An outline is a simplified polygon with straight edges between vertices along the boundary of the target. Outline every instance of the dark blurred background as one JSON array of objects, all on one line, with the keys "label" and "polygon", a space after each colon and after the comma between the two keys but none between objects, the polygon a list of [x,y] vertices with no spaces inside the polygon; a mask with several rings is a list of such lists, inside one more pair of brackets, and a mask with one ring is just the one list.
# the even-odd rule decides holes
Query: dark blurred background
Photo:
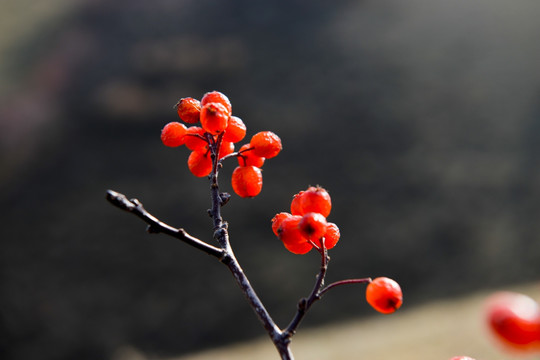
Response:
[{"label": "dark blurred background", "polygon": [[[283,326],[291,319],[298,299],[310,292],[320,261],[315,253],[300,257],[287,252],[270,231],[270,218],[289,207],[291,196],[309,185],[322,184],[332,195],[333,211],[329,218],[341,228],[342,242],[332,251],[328,282],[343,278],[386,275],[400,281],[405,293],[405,308],[475,290],[537,280],[540,276],[540,169],[538,165],[540,120],[540,2],[520,0],[396,1],[241,1],[171,0],[144,1],[66,0],[4,0],[0,5],[0,162],[1,237],[0,266],[0,342],[2,359],[109,359],[118,347],[130,345],[148,354],[166,357],[265,334],[225,268],[210,257],[166,236],[145,234],[145,224],[105,202],[105,191],[110,188],[140,199],[152,214],[205,240],[211,240],[211,222],[205,211],[210,206],[209,183],[190,174],[186,165],[188,150],[164,148],[158,136],[163,125],[177,119],[173,106],[180,97],[201,97],[206,91],[220,90],[231,98],[234,113],[247,123],[248,137],[261,130],[272,130],[283,139],[284,152],[264,165],[264,192],[253,200],[234,197],[223,210],[239,260],[276,321]],[[302,327],[361,317],[373,311],[365,303],[361,286],[337,289],[311,310]],[[227,162],[221,176],[222,190],[231,191],[229,178],[236,161]]]}]

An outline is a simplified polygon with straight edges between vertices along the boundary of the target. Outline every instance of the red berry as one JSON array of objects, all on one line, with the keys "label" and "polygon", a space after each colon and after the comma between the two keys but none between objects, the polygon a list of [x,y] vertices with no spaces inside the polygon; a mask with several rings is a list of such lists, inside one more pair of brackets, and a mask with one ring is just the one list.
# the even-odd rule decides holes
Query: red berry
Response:
[{"label": "red berry", "polygon": [[224,157],[233,153],[235,147],[233,143],[231,142],[226,141],[222,141],[219,152],[219,157],[220,159]]},{"label": "red berry", "polygon": [[233,172],[232,175],[232,186],[235,193],[241,197],[252,197],[256,196],[261,192],[263,183],[262,180],[262,173],[260,169],[256,167],[252,166],[248,166],[242,167],[238,166]]},{"label": "red berry", "polygon": [[278,236],[283,243],[287,250],[288,250],[295,254],[305,254],[310,251],[313,247],[303,235],[300,229],[299,224],[302,218],[301,216],[292,215],[289,217],[287,217],[281,221],[281,225],[278,229]]},{"label": "red berry", "polygon": [[300,192],[294,195],[292,200],[291,203],[291,213],[294,215],[302,215],[305,213],[302,211],[301,204],[301,198],[304,192],[305,191],[300,191]]},{"label": "red berry", "polygon": [[250,144],[256,156],[267,158],[271,158],[277,156],[280,151],[282,150],[282,146],[280,138],[277,135],[270,131],[264,131],[256,134],[251,138]]},{"label": "red berry", "polygon": [[386,277],[378,277],[368,284],[366,291],[366,301],[376,310],[384,314],[394,313],[402,304],[403,298],[401,289],[398,283],[395,281]]},{"label": "red berry", "polygon": [[235,143],[241,141],[245,137],[246,133],[246,127],[243,121],[239,118],[235,116],[231,116],[228,121],[228,124],[223,137],[223,140],[228,141]]},{"label": "red berry", "polygon": [[195,176],[199,177],[203,177],[209,175],[212,169],[212,162],[208,152],[192,151],[188,159],[188,168]]},{"label": "red berry", "polygon": [[170,147],[175,147],[183,145],[185,142],[185,136],[187,131],[186,126],[178,122],[170,122],[162,129],[161,134],[161,140],[164,145]]},{"label": "red berry", "polygon": [[329,222],[328,221],[326,232],[324,236],[324,244],[326,248],[327,249],[331,249],[336,245],[339,240],[340,236],[340,232],[339,229],[336,224]]},{"label": "red berry", "polygon": [[249,144],[245,144],[240,148],[238,158],[238,162],[240,166],[255,166],[260,168],[264,165],[265,158],[256,156],[253,152],[252,150],[247,150],[251,148]]},{"label": "red berry", "polygon": [[219,103],[223,105],[227,110],[229,117],[232,113],[232,107],[230,102],[227,96],[222,93],[218,91],[207,92],[202,98],[201,101],[201,106],[203,106],[209,103]]},{"label": "red berry", "polygon": [[487,320],[491,330],[502,343],[513,349],[529,351],[530,350],[540,350],[540,308],[538,303],[531,298],[522,294],[510,292],[501,292],[493,295],[488,299],[487,306]]},{"label": "red berry", "polygon": [[283,220],[292,216],[291,214],[285,212],[281,212],[281,213],[275,215],[273,219],[272,220],[272,229],[275,235],[278,236],[279,236],[278,230],[280,227]]},{"label": "red berry", "polygon": [[187,98],[182,98],[176,105],[177,112],[181,120],[185,122],[190,124],[199,122],[199,118],[201,109],[201,105],[199,101],[193,98],[189,97]]},{"label": "red berry", "polygon": [[211,133],[212,135],[216,135],[222,132],[227,128],[228,122],[230,115],[227,110],[222,104],[218,103],[208,103],[203,106],[201,110],[200,121],[202,126],[205,131]]},{"label": "red berry", "polygon": [[187,148],[193,151],[203,151],[209,143],[205,140],[204,135],[205,131],[201,127],[193,126],[188,128],[186,132],[185,138],[185,144]]},{"label": "red berry", "polygon": [[316,212],[322,214],[325,218],[330,214],[331,208],[331,199],[329,193],[323,188],[318,186],[316,187],[310,187],[300,195],[300,208],[303,214],[310,212]]},{"label": "red berry", "polygon": [[317,241],[325,235],[327,228],[327,223],[325,217],[318,213],[311,212],[304,215],[303,216],[299,224],[300,230],[305,237],[313,241]]}]

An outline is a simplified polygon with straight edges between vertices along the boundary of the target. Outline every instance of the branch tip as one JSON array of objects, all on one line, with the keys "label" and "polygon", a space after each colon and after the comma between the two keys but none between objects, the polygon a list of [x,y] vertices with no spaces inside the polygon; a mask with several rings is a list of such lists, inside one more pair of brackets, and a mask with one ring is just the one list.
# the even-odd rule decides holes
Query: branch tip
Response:
[{"label": "branch tip", "polygon": [[136,206],[141,204],[139,202],[135,203],[127,199],[125,195],[112,190],[107,190],[106,197],[107,200],[114,205],[124,210],[131,211]]}]

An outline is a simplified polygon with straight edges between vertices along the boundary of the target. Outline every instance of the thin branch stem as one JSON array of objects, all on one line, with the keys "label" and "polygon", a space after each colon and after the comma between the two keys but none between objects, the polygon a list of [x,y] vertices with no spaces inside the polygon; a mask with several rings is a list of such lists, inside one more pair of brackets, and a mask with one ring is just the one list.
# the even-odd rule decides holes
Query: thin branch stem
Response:
[{"label": "thin branch stem", "polygon": [[175,228],[159,220],[145,210],[141,202],[136,199],[128,200],[125,195],[112,190],[107,191],[106,199],[115,206],[121,209],[132,213],[150,225],[146,228],[149,233],[162,233],[167,234],[184,242],[200,250],[221,260],[223,259],[226,253],[224,250],[208,244],[201,240],[190,235],[183,228]]},{"label": "thin branch stem", "polygon": [[325,293],[334,288],[338,286],[350,284],[366,284],[371,282],[373,280],[372,279],[368,277],[366,278],[350,279],[346,279],[338,281],[335,282],[328,285],[321,290],[319,294],[321,296]]},{"label": "thin branch stem", "polygon": [[247,152],[254,150],[254,148],[248,148],[235,152],[231,153],[221,158],[220,157],[220,162],[229,158],[243,156],[244,153]]},{"label": "thin branch stem", "polygon": [[215,232],[214,235],[219,244],[225,244],[225,248],[218,248],[202,241],[190,235],[182,228],[177,229],[159,220],[144,209],[142,203],[136,199],[128,200],[126,196],[113,190],[108,190],[106,197],[108,201],[117,207],[133,214],[140,218],[148,224],[148,232],[153,233],[165,233],[217,258],[228,267],[245,296],[271,338],[283,359],[288,360],[293,360],[292,354],[288,348],[287,343],[283,342],[281,336],[281,331],[275,323],[254,290],[247,277],[243,271],[229,245],[227,226],[213,210],[214,221],[218,227]]},{"label": "thin branch stem", "polygon": [[297,307],[297,311],[295,315],[292,320],[284,331],[282,336],[289,339],[295,334],[297,328],[307,312],[313,304],[315,302],[321,298],[321,289],[324,284],[324,279],[327,271],[328,263],[330,259],[328,255],[326,247],[322,246],[318,250],[321,256],[321,265],[320,270],[317,276],[315,284],[310,294],[307,298],[302,298],[298,303]]},{"label": "thin branch stem", "polygon": [[349,284],[367,283],[371,282],[371,278],[351,279],[347,279],[334,282],[323,288],[324,284],[324,280],[327,270],[330,258],[327,253],[327,250],[323,242],[321,247],[317,247],[313,242],[312,245],[318,250],[321,255],[321,267],[314,286],[310,294],[307,298],[303,298],[298,302],[297,311],[291,322],[283,332],[282,337],[291,338],[295,333],[297,328],[307,312],[314,303],[322,298],[323,295],[330,290],[338,286]]},{"label": "thin branch stem", "polygon": [[212,207],[209,214],[213,217],[214,228],[214,237],[226,253],[222,261],[229,269],[245,296],[248,302],[254,311],[272,340],[282,359],[287,360],[293,360],[293,357],[288,346],[289,341],[283,341],[281,329],[275,323],[250,283],[234,254],[230,244],[228,233],[227,223],[223,221],[221,214],[222,198],[219,189],[218,177],[219,171],[222,166],[221,162],[224,158],[220,160],[219,151],[223,136],[223,132],[214,140],[213,136],[208,135],[213,165],[210,176]]},{"label": "thin branch stem", "polygon": [[230,270],[249,303],[253,309],[269,335],[276,346],[278,346],[277,342],[281,341],[281,331],[272,319],[270,315],[257,295],[233,253],[228,253],[227,257],[225,258],[223,262]]}]

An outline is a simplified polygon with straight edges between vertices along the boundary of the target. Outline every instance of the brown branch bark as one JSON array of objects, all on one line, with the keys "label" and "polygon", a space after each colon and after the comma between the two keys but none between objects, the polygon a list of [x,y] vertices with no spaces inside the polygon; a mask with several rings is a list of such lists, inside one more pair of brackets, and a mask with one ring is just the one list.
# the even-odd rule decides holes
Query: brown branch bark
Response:
[{"label": "brown branch bark", "polygon": [[147,232],[152,233],[164,233],[180,240],[200,250],[221,260],[225,256],[226,252],[222,249],[211,245],[197,238],[190,235],[182,228],[175,228],[159,220],[145,210],[141,202],[136,199],[128,199],[125,195],[112,190],[107,191],[106,199],[115,206],[121,209],[131,213],[140,218],[148,224]]}]

